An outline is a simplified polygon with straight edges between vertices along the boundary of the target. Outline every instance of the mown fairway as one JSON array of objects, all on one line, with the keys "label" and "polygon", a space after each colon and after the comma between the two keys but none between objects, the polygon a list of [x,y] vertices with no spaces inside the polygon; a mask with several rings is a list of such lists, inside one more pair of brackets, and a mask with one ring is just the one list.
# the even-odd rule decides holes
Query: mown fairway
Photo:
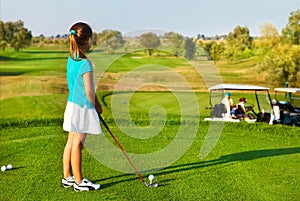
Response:
[{"label": "mown fairway", "polygon": [[[173,142],[181,125],[191,125],[190,129],[186,127],[186,135],[178,139],[178,146],[184,145],[191,139],[191,144],[178,160],[162,169],[141,173],[146,180],[149,174],[153,174],[161,185],[157,188],[146,188],[135,174],[128,174],[110,168],[95,158],[90,148],[83,150],[83,173],[86,178],[103,185],[100,191],[76,193],[70,189],[60,188],[62,173],[62,154],[67,135],[62,129],[63,113],[67,98],[67,92],[65,78],[65,64],[68,53],[65,49],[50,48],[44,49],[37,48],[18,53],[7,51],[1,57],[0,137],[0,166],[10,164],[14,166],[13,170],[0,172],[0,200],[300,200],[300,128],[278,125],[272,126],[261,123],[229,123],[218,125],[222,132],[216,145],[205,159],[198,157],[211,124],[202,120],[210,114],[205,107],[209,107],[207,92],[197,85],[203,82],[187,62],[160,53],[151,58],[145,57],[141,53],[127,54],[110,66],[106,73],[98,77],[98,96],[104,108],[103,116],[114,134],[128,153],[149,154],[163,149]],[[174,93],[164,91],[156,86],[150,86],[128,96],[132,92],[116,93],[113,90],[119,79],[132,69],[150,63],[159,66],[167,66],[186,78],[197,93],[179,91],[179,96],[185,93],[187,98],[191,94],[196,97],[201,116],[185,115],[181,120],[182,110],[193,113],[192,98],[180,103]],[[128,130],[134,130],[136,125],[140,128],[147,128],[158,112],[165,111],[166,120],[161,131],[151,138],[145,139],[134,138],[120,130],[115,119],[123,123],[129,120],[114,114],[123,114],[127,106],[132,120],[136,124],[128,124]],[[100,145],[106,140],[114,144],[103,126],[104,135],[93,138],[93,142]],[[246,96],[250,103],[255,101],[252,95],[235,93],[233,97],[235,101],[242,96]],[[194,138],[190,139],[190,130],[195,124],[198,128]],[[122,161],[131,169],[124,157],[110,159],[117,162]],[[241,72],[233,67],[230,71],[234,78]],[[170,158],[152,158],[163,163]],[[227,80],[225,67],[223,65],[220,70]],[[142,162],[134,160],[138,169]],[[110,57],[100,52],[99,55]],[[152,76],[156,69],[151,69]],[[161,106],[155,111],[157,105]]]}]

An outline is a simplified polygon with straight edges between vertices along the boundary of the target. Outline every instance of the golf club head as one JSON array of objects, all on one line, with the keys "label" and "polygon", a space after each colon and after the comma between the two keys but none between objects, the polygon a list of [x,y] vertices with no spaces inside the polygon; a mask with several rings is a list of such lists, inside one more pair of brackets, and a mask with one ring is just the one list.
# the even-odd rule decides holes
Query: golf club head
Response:
[{"label": "golf club head", "polygon": [[147,184],[145,181],[144,183],[146,187],[158,187],[159,183],[158,185],[158,182],[153,182],[155,183]]}]

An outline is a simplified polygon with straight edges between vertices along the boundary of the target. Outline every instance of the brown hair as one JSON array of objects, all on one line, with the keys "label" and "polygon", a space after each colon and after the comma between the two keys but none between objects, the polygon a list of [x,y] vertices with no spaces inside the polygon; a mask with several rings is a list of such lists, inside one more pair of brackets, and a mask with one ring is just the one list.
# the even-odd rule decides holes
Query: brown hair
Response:
[{"label": "brown hair", "polygon": [[90,46],[89,42],[91,42],[88,40],[92,39],[93,33],[91,27],[87,24],[82,22],[78,22],[71,27],[69,31],[70,52],[70,56],[75,60],[79,60],[77,59],[82,58],[86,59],[86,55],[85,54],[88,50]]},{"label": "brown hair", "polygon": [[243,97],[238,100],[241,102],[243,101],[246,102],[246,98],[244,97]]}]

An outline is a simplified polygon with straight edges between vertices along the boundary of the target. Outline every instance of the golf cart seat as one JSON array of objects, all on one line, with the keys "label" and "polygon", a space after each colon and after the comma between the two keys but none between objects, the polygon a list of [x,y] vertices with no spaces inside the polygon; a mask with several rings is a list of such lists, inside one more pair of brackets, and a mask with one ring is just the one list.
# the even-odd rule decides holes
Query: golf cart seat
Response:
[{"label": "golf cart seat", "polygon": [[292,106],[290,102],[286,101],[279,101],[279,105],[281,110],[285,111],[292,112],[295,110],[293,106]]},{"label": "golf cart seat", "polygon": [[245,114],[244,110],[243,110],[241,105],[238,105],[238,107],[235,112],[236,116],[243,115]]},{"label": "golf cart seat", "polygon": [[246,114],[242,108],[242,106],[240,105],[236,106],[238,107],[235,111],[235,117],[239,119],[243,119],[244,118]]},{"label": "golf cart seat", "polygon": [[226,108],[224,104],[215,104],[211,112],[211,116],[220,118],[223,117],[223,116],[226,112]]}]

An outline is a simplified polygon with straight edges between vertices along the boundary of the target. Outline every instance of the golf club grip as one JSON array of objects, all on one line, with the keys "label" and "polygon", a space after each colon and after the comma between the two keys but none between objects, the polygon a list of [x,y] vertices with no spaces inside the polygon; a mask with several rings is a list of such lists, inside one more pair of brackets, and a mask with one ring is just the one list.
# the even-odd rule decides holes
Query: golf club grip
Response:
[{"label": "golf club grip", "polygon": [[114,140],[115,142],[119,147],[126,158],[132,167],[143,183],[145,182],[145,181],[133,163],[130,158],[127,154],[126,152],[116,138],[112,133],[109,128],[105,121],[104,120],[100,114],[99,117],[99,118],[102,123],[105,127],[111,136]]}]

